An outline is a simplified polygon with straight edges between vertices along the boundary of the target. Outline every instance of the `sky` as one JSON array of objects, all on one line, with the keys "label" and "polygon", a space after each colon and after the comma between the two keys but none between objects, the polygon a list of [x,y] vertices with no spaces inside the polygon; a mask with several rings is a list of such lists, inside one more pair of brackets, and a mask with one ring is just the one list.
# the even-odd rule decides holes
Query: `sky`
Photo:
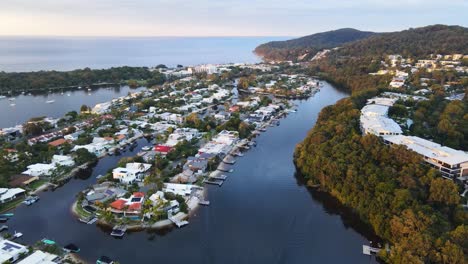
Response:
[{"label": "sky", "polygon": [[395,31],[415,27],[437,24],[459,25],[468,27],[468,0],[315,0],[105,0],[0,0],[0,35],[21,35],[30,36],[34,35],[55,36],[299,36],[347,27],[380,32]]}]

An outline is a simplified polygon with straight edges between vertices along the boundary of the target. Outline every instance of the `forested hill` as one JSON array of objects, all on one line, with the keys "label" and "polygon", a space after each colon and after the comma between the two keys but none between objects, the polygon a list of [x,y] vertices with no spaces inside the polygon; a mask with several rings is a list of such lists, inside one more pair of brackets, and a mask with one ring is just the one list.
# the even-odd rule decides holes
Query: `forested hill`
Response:
[{"label": "forested hill", "polygon": [[[328,55],[339,57],[361,57],[378,56],[397,53],[407,57],[412,57],[426,55],[433,53],[447,54],[456,53],[468,53],[468,28],[458,26],[436,25],[429,26],[388,33],[374,33],[348,29],[325,32],[293,40],[281,42],[271,42],[258,46],[255,51],[258,55],[262,56],[267,60],[281,60],[308,61],[319,51],[325,48],[332,48],[340,45],[340,49],[335,50]],[[356,35],[353,39],[353,31]],[[300,57],[305,54],[308,56]],[[331,39],[337,39],[333,42]]]},{"label": "forested hill", "polygon": [[319,51],[326,48],[333,48],[344,44],[350,42],[366,38],[377,33],[356,30],[351,28],[345,28],[341,29],[314,34],[294,39],[283,41],[275,41],[263,44],[259,46],[255,49],[255,53],[263,57],[268,60],[278,60],[291,59],[293,60],[299,56],[307,53],[312,56]]},{"label": "forested hill", "polygon": [[407,57],[414,57],[428,55],[432,53],[437,54],[468,53],[468,28],[457,26],[434,25],[429,26],[388,33],[383,33],[379,34],[347,44],[335,52],[339,56],[379,56],[385,54],[400,54]]}]

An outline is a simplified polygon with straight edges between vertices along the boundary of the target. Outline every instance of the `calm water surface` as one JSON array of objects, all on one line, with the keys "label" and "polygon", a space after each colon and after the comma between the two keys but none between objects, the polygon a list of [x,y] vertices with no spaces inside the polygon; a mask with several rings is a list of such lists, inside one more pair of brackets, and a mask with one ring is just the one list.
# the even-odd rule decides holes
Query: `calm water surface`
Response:
[{"label": "calm water surface", "polygon": [[191,65],[207,63],[258,62],[259,58],[252,53],[256,46],[269,41],[287,39],[287,37],[144,37],[140,38],[134,37],[102,37],[98,38],[88,37],[0,37],[0,71],[15,72],[46,70],[56,70],[63,71],[86,67],[93,68],[108,68],[118,66],[155,66],[159,64],[165,64],[169,66],[184,65]]},{"label": "calm water surface", "polygon": [[[65,91],[62,93],[54,93],[38,95],[23,95],[15,96],[14,102],[5,98],[0,100],[0,128],[10,127],[21,124],[33,117],[45,116],[50,117],[57,118],[61,117],[68,112],[73,110],[78,111],[83,104],[93,107],[95,104],[106,102],[119,97],[128,95],[129,92],[143,91],[144,87],[133,89],[126,86],[120,87],[95,89],[88,91],[85,89],[70,91]],[[55,100],[55,102],[50,104],[45,102],[49,100]]]},{"label": "calm water surface", "polygon": [[[313,194],[296,179],[292,156],[295,145],[303,139],[314,124],[320,110],[347,95],[326,84],[320,92],[308,100],[297,102],[299,111],[281,120],[281,126],[271,127],[257,138],[257,147],[250,150],[233,166],[234,170],[222,187],[208,186],[208,198],[211,202],[211,206],[200,208],[190,220],[190,224],[182,229],[169,230],[153,233],[149,232],[129,233],[122,239],[115,239],[94,225],[81,224],[69,213],[76,193],[95,182],[95,177],[114,167],[120,157],[107,157],[100,160],[89,179],[85,180],[76,179],[53,192],[42,193],[40,202],[29,207],[21,206],[15,212],[15,217],[8,222],[11,231],[16,230],[24,234],[23,242],[32,243],[45,237],[55,240],[62,244],[73,242],[81,247],[80,256],[86,260],[92,262],[101,255],[107,255],[123,263],[268,263],[366,263],[374,262],[362,254],[362,245],[368,243],[366,238],[350,226],[355,226],[344,213],[325,197]],[[144,145],[149,143],[143,138],[135,151],[124,155],[134,155]]]}]

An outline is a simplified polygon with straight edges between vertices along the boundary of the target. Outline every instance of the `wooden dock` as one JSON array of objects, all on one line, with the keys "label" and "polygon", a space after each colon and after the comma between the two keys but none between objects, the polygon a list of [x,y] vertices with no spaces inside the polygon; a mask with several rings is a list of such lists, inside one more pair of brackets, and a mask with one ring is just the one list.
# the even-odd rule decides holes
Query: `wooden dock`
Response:
[{"label": "wooden dock", "polygon": [[179,228],[183,227],[184,226],[189,224],[189,222],[185,220],[179,220],[172,216],[169,216],[168,219],[172,222]]},{"label": "wooden dock", "polygon": [[219,175],[217,174],[213,175],[213,174],[209,176],[209,179],[222,180],[223,180],[223,181],[227,179],[228,176],[224,175]]},{"label": "wooden dock", "polygon": [[223,182],[223,180],[209,180],[205,179],[204,178],[203,183],[208,184],[216,185],[221,186],[222,186]]},{"label": "wooden dock", "polygon": [[232,165],[235,164],[236,160],[232,157],[228,155],[229,156],[227,156],[222,160],[224,163]]},{"label": "wooden dock", "polygon": [[200,200],[199,203],[199,205],[209,206],[210,205],[210,201],[204,200]]}]

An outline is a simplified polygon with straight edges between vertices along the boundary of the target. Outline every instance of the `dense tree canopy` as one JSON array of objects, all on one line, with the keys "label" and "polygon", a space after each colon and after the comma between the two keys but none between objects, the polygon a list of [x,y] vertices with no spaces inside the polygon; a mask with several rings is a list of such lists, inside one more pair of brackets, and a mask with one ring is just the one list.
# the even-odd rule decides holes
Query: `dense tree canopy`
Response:
[{"label": "dense tree canopy", "polygon": [[419,155],[400,146],[391,147],[384,145],[378,137],[371,135],[361,136],[358,124],[360,113],[359,109],[353,101],[360,101],[355,98],[342,100],[333,106],[323,109],[315,126],[304,141],[296,148],[295,161],[298,169],[307,180],[309,185],[319,184],[321,189],[330,193],[344,204],[353,208],[363,221],[369,224],[379,236],[392,243],[392,250],[388,254],[383,251],[381,256],[384,260],[394,263],[440,263],[443,258],[442,263],[464,263],[467,252],[463,242],[450,238],[449,234],[467,224],[468,216],[459,204],[459,196],[458,189],[454,182],[440,178],[439,173],[423,163]]}]

